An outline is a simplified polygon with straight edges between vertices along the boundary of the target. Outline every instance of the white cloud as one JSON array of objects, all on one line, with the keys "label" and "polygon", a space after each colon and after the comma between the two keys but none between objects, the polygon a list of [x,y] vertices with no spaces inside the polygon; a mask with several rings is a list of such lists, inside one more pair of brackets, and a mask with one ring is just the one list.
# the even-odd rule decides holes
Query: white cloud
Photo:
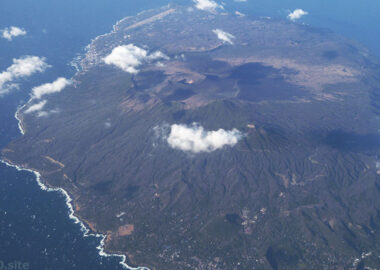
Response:
[{"label": "white cloud", "polygon": [[111,121],[109,120],[111,119],[107,119],[104,123],[104,125],[106,128],[110,128],[112,125]]},{"label": "white cloud", "polygon": [[49,114],[49,112],[44,111],[40,111],[37,113],[37,117],[47,117]]},{"label": "white cloud", "polygon": [[244,17],[246,15],[238,11],[235,11],[235,14],[241,17]]},{"label": "white cloud", "polygon": [[65,78],[61,77],[60,77],[51,83],[46,83],[42,85],[35,87],[32,90],[32,98],[40,99],[43,95],[51,94],[54,93],[62,91],[66,86],[71,84],[71,81]]},{"label": "white cloud", "polygon": [[127,44],[129,45],[124,45],[114,48],[110,54],[103,59],[104,62],[109,65],[114,65],[118,67],[127,72],[134,74],[139,71],[137,68],[144,63],[160,59],[168,59],[168,56],[159,51],[154,52],[148,55],[148,51],[142,48],[140,48],[132,44]]},{"label": "white cloud", "polygon": [[234,0],[234,2],[247,2],[247,0]]},{"label": "white cloud", "polygon": [[26,115],[27,114],[40,111],[43,109],[46,104],[46,102],[48,101],[44,100],[40,102],[32,105],[26,110],[25,111]]},{"label": "white cloud", "polygon": [[224,42],[228,43],[233,44],[232,39],[236,38],[231,34],[224,31],[220,29],[214,29],[213,32],[217,35],[218,39],[222,40]]},{"label": "white cloud", "polygon": [[168,137],[167,138],[167,143],[173,148],[195,153],[204,152],[210,152],[221,148],[225,146],[234,146],[243,136],[241,132],[237,129],[227,130],[221,129],[214,131],[205,131],[203,127],[196,124],[190,126],[173,124],[170,128],[171,129]]},{"label": "white cloud", "polygon": [[291,20],[294,21],[302,17],[303,16],[308,14],[308,12],[301,9],[295,9],[293,12],[289,13],[287,17]]},{"label": "white cloud", "polygon": [[28,33],[23,29],[13,26],[9,27],[11,28],[6,28],[2,30],[2,37],[10,41],[11,41],[13,37],[15,37],[25,35]]},{"label": "white cloud", "polygon": [[46,117],[52,114],[56,114],[60,112],[60,110],[56,109],[52,109],[54,110],[47,111],[43,111],[39,110],[37,113],[37,117]]},{"label": "white cloud", "polygon": [[159,51],[156,51],[147,56],[147,59],[150,60],[164,59],[168,60],[170,58],[163,53]]},{"label": "white cloud", "polygon": [[195,2],[195,7],[198,9],[207,11],[211,12],[215,12],[217,8],[223,9],[223,6],[222,6],[218,4],[215,1],[211,0],[193,0],[194,4]]},{"label": "white cloud", "polygon": [[51,67],[45,62],[45,58],[41,58],[36,56],[27,56],[22,58],[17,59],[13,59],[13,64],[4,71],[0,73],[0,96],[5,94],[16,88],[16,89],[20,86],[16,83],[14,83],[14,80],[30,76],[37,72],[43,72],[46,68]]}]

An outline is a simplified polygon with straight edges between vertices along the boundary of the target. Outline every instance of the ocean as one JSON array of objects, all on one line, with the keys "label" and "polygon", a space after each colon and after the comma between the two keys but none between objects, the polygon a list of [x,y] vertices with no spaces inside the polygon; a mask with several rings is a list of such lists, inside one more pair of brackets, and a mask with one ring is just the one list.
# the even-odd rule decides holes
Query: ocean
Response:
[{"label": "ocean", "polygon": [[[170,1],[122,0],[0,0],[0,29],[13,25],[25,28],[28,32],[26,36],[16,38],[11,42],[0,38],[0,73],[12,64],[12,59],[27,55],[44,56],[51,67],[43,73],[34,75],[22,81],[20,89],[0,98],[0,149],[21,135],[14,115],[17,108],[28,100],[31,87],[52,81],[61,76],[68,78],[72,77],[76,71],[70,64],[73,59],[84,52],[84,48],[97,36],[111,31],[114,24],[123,17],[134,15],[140,11],[165,5]],[[119,257],[100,257],[98,247],[102,238],[93,236],[84,237],[82,227],[69,218],[70,210],[66,204],[66,197],[59,192],[46,192],[40,188],[33,173],[17,170],[0,163],[0,269],[9,264],[16,265],[22,269],[123,269]],[[378,0],[346,1],[338,0],[334,1],[318,0],[303,1],[299,0],[248,0],[244,2],[226,1],[226,11],[237,11],[254,16],[267,16],[285,19],[290,10],[301,8],[309,12],[299,22],[330,29],[347,37],[359,41],[371,50],[375,55],[380,56],[380,15],[380,5]],[[174,2],[192,5],[192,0]]]}]

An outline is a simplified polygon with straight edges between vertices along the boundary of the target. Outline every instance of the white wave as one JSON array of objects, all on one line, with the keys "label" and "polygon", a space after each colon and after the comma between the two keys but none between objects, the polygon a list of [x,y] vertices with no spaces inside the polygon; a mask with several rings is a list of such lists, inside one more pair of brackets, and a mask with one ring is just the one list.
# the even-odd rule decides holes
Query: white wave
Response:
[{"label": "white wave", "polygon": [[[14,116],[15,118],[16,120],[17,118],[18,123],[18,127],[21,134],[24,135],[25,133],[25,131],[22,125],[22,122],[20,118],[19,119],[19,114],[21,110],[25,107],[27,103],[25,104],[24,105],[19,107],[16,111]],[[30,101],[29,99],[28,103]]]},{"label": "white wave", "polygon": [[126,256],[117,254],[109,254],[104,251],[104,248],[106,235],[101,234],[97,233],[91,233],[89,229],[85,225],[79,218],[75,216],[74,211],[72,204],[72,200],[67,191],[62,188],[52,188],[45,185],[41,180],[41,175],[39,172],[12,164],[4,160],[0,160],[4,164],[10,167],[16,168],[19,171],[27,171],[33,173],[36,177],[37,183],[42,190],[49,192],[58,192],[62,194],[65,198],[65,202],[69,210],[69,218],[74,221],[75,224],[79,224],[84,237],[95,236],[93,237],[101,238],[99,245],[96,247],[99,251],[99,255],[105,257],[117,257],[121,258],[120,264],[125,268],[129,270],[149,270],[149,268],[144,267],[140,267],[134,268],[130,266],[126,263]]},{"label": "white wave", "polygon": [[[65,201],[67,206],[69,210],[69,218],[74,221],[75,224],[79,224],[84,237],[94,236],[101,239],[98,246],[96,248],[99,252],[97,253],[101,256],[106,257],[117,257],[121,259],[120,263],[125,269],[132,270],[151,270],[146,267],[137,267],[135,268],[130,266],[126,263],[127,259],[125,255],[115,254],[110,254],[105,252],[104,250],[106,235],[101,234],[97,233],[91,233],[89,229],[85,225],[79,218],[75,216],[74,211],[72,204],[71,205],[72,200],[67,191],[62,188],[51,188],[42,183],[41,176],[39,172],[27,168],[23,168],[19,166],[0,159],[0,163],[1,162],[10,167],[16,168],[19,171],[27,171],[32,173],[36,176],[36,180],[40,188],[45,191],[50,192],[59,192],[65,197]],[[31,97],[24,105],[18,107],[16,111],[14,116],[18,123],[18,127],[22,135],[25,135],[26,131],[22,123],[22,120],[20,116],[22,109],[31,101]],[[108,35],[112,34],[112,32],[117,30],[117,25],[127,18],[123,18],[115,24],[111,33],[107,33],[99,36],[92,40],[92,43],[102,36]],[[79,69],[74,75],[75,76],[83,70]],[[71,80],[75,81],[73,78]],[[90,44],[86,46],[90,46]]]}]

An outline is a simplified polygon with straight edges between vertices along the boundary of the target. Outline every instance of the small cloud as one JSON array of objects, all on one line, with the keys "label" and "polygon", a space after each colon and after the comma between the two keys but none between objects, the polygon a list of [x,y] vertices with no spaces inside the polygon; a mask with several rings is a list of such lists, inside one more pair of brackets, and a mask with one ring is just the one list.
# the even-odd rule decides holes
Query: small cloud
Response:
[{"label": "small cloud", "polygon": [[235,11],[235,14],[241,17],[244,17],[245,15],[245,14],[238,11]]},{"label": "small cloud", "polygon": [[223,9],[223,6],[220,5],[215,2],[216,1],[210,0],[193,0],[194,4],[195,2],[195,7],[198,9],[207,11],[212,12],[216,12],[216,9],[221,8],[219,9]]},{"label": "small cloud", "polygon": [[41,111],[43,109],[47,102],[48,101],[44,100],[40,102],[32,105],[26,110],[25,111],[26,114],[30,114],[31,113]]},{"label": "small cloud", "polygon": [[232,39],[236,38],[231,34],[224,31],[220,29],[214,29],[213,32],[217,35],[218,39],[219,39],[226,43],[233,44]]},{"label": "small cloud", "polygon": [[60,112],[58,109],[52,109],[54,110],[44,111],[38,111],[37,113],[37,117],[46,117],[52,114],[56,114]]},{"label": "small cloud", "polygon": [[10,28],[6,28],[2,30],[1,29],[2,35],[2,37],[10,41],[14,38],[12,37],[22,36],[27,34],[27,32],[23,29],[18,27],[12,26]]},{"label": "small cloud", "polygon": [[108,119],[107,120],[104,124],[105,128],[110,128],[112,125],[111,121]]},{"label": "small cloud", "polygon": [[234,0],[234,2],[247,2],[247,0]]},{"label": "small cloud", "polygon": [[44,95],[55,93],[62,91],[66,86],[71,84],[72,82],[66,78],[60,77],[53,82],[51,83],[46,83],[42,85],[35,87],[32,90],[32,98],[39,99]]},{"label": "small cloud", "polygon": [[114,48],[110,54],[103,59],[104,62],[109,65],[114,65],[118,67],[126,72],[134,74],[139,72],[137,68],[144,63],[148,63],[155,60],[162,59],[169,59],[169,57],[159,51],[154,52],[148,55],[148,51],[142,48],[136,46],[132,44],[127,44],[129,45],[124,45]]},{"label": "small cloud", "polygon": [[162,62],[158,61],[156,64],[157,67],[164,67],[165,66]]},{"label": "small cloud", "polygon": [[308,12],[301,9],[295,9],[293,12],[289,13],[287,17],[291,20],[294,21],[299,19],[303,16],[308,14]]},{"label": "small cloud", "polygon": [[194,153],[215,151],[215,150],[223,148],[225,146],[234,146],[243,136],[241,132],[237,129],[227,130],[221,129],[214,131],[206,131],[203,127],[198,125],[194,123],[192,126],[172,124],[170,128],[170,132],[167,138],[167,142],[172,148]]},{"label": "small cloud", "polygon": [[49,114],[49,112],[45,111],[40,111],[37,113],[37,117],[47,117]]},{"label": "small cloud", "polygon": [[155,61],[153,60],[162,59],[168,60],[170,58],[163,53],[159,51],[156,51],[152,53],[147,56],[147,59],[150,60]]},{"label": "small cloud", "polygon": [[54,110],[44,111],[37,111],[37,117],[47,117],[52,114],[56,114],[61,112],[60,111],[59,109],[52,109]]},{"label": "small cloud", "polygon": [[13,59],[13,64],[4,71],[0,73],[0,96],[9,93],[10,91],[19,87],[19,84],[15,83],[14,80],[30,76],[37,72],[43,72],[46,68],[51,67],[45,62],[45,58],[34,56],[27,56],[17,59]]}]

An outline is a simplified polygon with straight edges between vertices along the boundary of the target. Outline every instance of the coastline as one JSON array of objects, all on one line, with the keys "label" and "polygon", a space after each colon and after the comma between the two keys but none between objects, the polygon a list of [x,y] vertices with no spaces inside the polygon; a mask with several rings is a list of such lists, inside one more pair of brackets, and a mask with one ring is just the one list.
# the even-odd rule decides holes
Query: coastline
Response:
[{"label": "coastline", "polygon": [[[93,236],[97,238],[101,238],[99,244],[96,248],[99,252],[98,251],[99,256],[106,257],[117,257],[122,260],[118,263],[124,268],[128,270],[151,270],[146,267],[132,267],[127,264],[127,256],[125,255],[113,253],[107,253],[105,250],[105,242],[107,235],[91,232],[89,228],[87,228],[84,222],[79,219],[76,215],[72,203],[72,199],[68,193],[65,189],[59,187],[55,188],[49,187],[41,181],[41,176],[40,172],[30,169],[19,166],[3,159],[0,159],[0,162],[4,164],[8,167],[14,168],[18,171],[27,171],[32,173],[36,176],[36,181],[41,190],[49,192],[57,192],[64,196],[66,205],[69,211],[69,218],[74,221],[75,224],[79,224],[84,237]],[[13,117],[18,121],[18,127],[21,135],[25,135],[25,129],[23,125],[22,118],[20,117],[21,111],[31,100],[31,97],[26,103],[18,107]],[[72,79],[82,70],[77,70]],[[123,20],[129,18],[127,17],[117,22],[118,23]]]},{"label": "coastline", "polygon": [[91,232],[86,226],[75,214],[74,209],[72,205],[72,199],[66,190],[62,188],[52,188],[45,185],[41,180],[41,174],[37,171],[31,170],[33,169],[24,168],[14,164],[12,164],[6,160],[0,159],[0,162],[4,164],[8,167],[14,168],[18,171],[27,171],[34,174],[36,178],[36,181],[41,190],[49,192],[57,192],[64,196],[65,200],[65,203],[68,208],[69,212],[69,218],[74,221],[74,223],[80,225],[80,229],[83,233],[83,237],[93,236],[97,238],[101,238],[99,244],[96,248],[99,252],[97,253],[101,256],[106,257],[118,257],[122,260],[119,262],[125,269],[132,270],[150,270],[149,268],[143,267],[131,267],[126,263],[127,259],[126,255],[107,253],[105,250],[105,240],[107,236],[103,234]]},{"label": "coastline", "polygon": [[[76,195],[76,190],[71,188],[71,186],[66,186],[66,183],[62,182],[57,182],[61,184],[56,184],[47,172],[48,170],[44,171],[46,169],[40,166],[45,162],[42,160],[36,164],[35,161],[33,163],[36,165],[30,165],[16,158],[12,158],[12,156],[8,156],[6,153],[3,157],[3,161],[1,160],[2,158],[0,157],[0,161],[6,165],[7,165],[6,169],[8,167],[13,167],[20,171],[24,170],[33,173],[35,176],[38,184],[41,189],[49,192],[51,191],[55,191],[59,192],[64,196],[66,205],[69,209],[68,214],[69,212],[69,218],[73,220],[75,224],[79,223],[81,232],[78,236],[77,233],[78,233],[76,225],[75,225],[74,229],[75,228],[74,232],[76,236],[77,239],[90,239],[95,241],[97,242],[92,242],[91,247],[90,245],[90,250],[92,250],[92,254],[95,255],[91,258],[98,258],[96,261],[100,258],[103,258],[101,257],[97,257],[98,255],[94,253],[94,247],[96,247],[96,253],[100,254],[99,255],[99,256],[110,257],[119,257],[117,258],[112,258],[113,265],[116,269],[116,262],[120,263],[123,267],[117,266],[123,269],[138,270],[146,270],[149,268],[143,267],[138,267],[134,260],[132,255],[134,251],[132,250],[139,250],[146,251],[142,253],[143,256],[145,252],[145,254],[145,258],[149,258],[150,259],[144,260],[140,260],[142,266],[146,262],[152,260],[152,262],[156,261],[158,264],[159,260],[155,260],[154,261],[153,256],[150,258],[146,256],[147,255],[149,255],[148,251],[150,250],[150,246],[149,245],[144,250],[144,247],[140,248],[135,248],[140,246],[140,244],[142,244],[149,243],[146,238],[145,233],[146,235],[146,230],[140,230],[142,234],[143,240],[145,237],[145,240],[141,241],[141,237],[136,237],[134,243],[138,245],[128,244],[129,240],[125,246],[124,244],[124,247],[120,245],[115,245],[115,247],[120,247],[118,248],[112,249],[113,240],[115,240],[116,237],[112,237],[115,231],[104,229],[108,227],[106,226],[102,227],[100,230],[98,229],[94,226],[91,225],[96,223],[92,223],[88,221],[91,220],[97,220],[92,218],[91,214],[87,220],[86,216],[88,215],[82,214],[83,209],[84,211],[86,207],[82,207],[80,210],[81,206],[76,204],[80,202],[80,201]],[[29,138],[28,142],[30,142],[30,145],[40,147],[35,143],[44,138],[43,136],[35,136],[34,139],[29,139],[33,137],[29,133],[34,130],[34,125],[31,124],[34,122],[31,118],[29,118],[25,111],[31,104],[30,100],[23,104],[19,104],[16,111],[15,108],[8,113],[12,114],[15,110],[14,116],[16,120],[17,118],[18,123],[18,127],[22,135],[26,135],[26,136],[21,137],[21,142],[23,138]],[[87,73],[87,71],[82,69],[81,68],[79,61],[80,63],[80,58],[75,58],[73,61],[74,65],[73,66],[76,70],[77,71],[73,77],[71,77],[71,78],[74,83],[74,87],[77,88],[76,81],[79,83],[81,82],[80,77],[76,77],[77,75],[81,76],[81,71],[83,75]],[[318,174],[316,177],[311,177],[307,176],[307,182],[310,178],[310,182],[320,176],[319,173],[320,173],[319,167],[322,167],[322,173],[324,173],[323,171],[327,166],[326,164],[318,165],[313,165],[315,164],[319,164],[318,162],[314,163],[314,160],[311,160],[310,157],[308,158],[311,162],[310,169],[311,173],[317,172]],[[257,151],[256,147],[257,146],[252,143],[253,147],[248,150],[252,149],[253,155],[257,154],[253,152],[259,151],[262,151],[264,156],[268,157],[267,153],[265,152],[270,151],[274,148],[270,148],[272,142],[268,140],[268,144],[263,146],[262,149],[264,150],[260,150],[260,146]],[[283,145],[281,141],[282,140],[277,140],[277,138],[273,137],[275,142],[274,147],[276,149],[283,149],[288,150],[286,148],[287,143],[285,138]],[[141,211],[136,211],[136,215],[133,215],[133,212],[132,213],[128,219],[133,220],[137,222],[136,219],[138,217],[137,213]],[[59,152],[63,150],[65,150],[65,143],[62,144],[56,148]],[[28,152],[21,148],[22,150],[20,151],[16,151],[16,153],[19,152],[19,153],[18,157],[22,157],[23,155],[24,154]],[[85,157],[81,158],[85,160],[92,166],[97,163],[90,162],[88,161],[92,161],[91,159],[87,159],[86,155]],[[280,190],[282,187],[281,183],[282,183],[280,178],[276,178],[275,180],[274,178],[275,183],[279,183]],[[152,249],[154,251],[150,253],[151,255],[155,255],[157,254],[161,255],[160,252],[161,250],[157,249],[156,248],[156,252]],[[57,117],[56,119],[60,121],[55,121],[54,122],[54,118],[50,120],[52,125],[55,122],[60,122],[61,119],[64,119],[64,118]],[[20,137],[17,132],[11,132],[13,133],[12,140],[14,140],[14,138]],[[107,167],[111,169],[105,173],[108,177],[109,172],[113,173],[117,170],[113,170],[113,168]],[[94,92],[90,88],[85,85],[82,89],[86,89],[87,88],[90,94]],[[119,218],[119,214],[111,212],[110,216]],[[107,210],[111,209],[112,210],[116,210],[116,206],[115,208],[114,205],[109,205]],[[76,164],[78,164],[77,160],[73,160],[75,161],[70,164],[73,164],[72,166],[68,166],[68,168],[74,166],[75,169]],[[87,174],[87,172],[86,172],[82,174],[83,180],[86,176],[89,176],[92,174]],[[88,264],[87,260],[82,257],[80,260],[86,264]],[[257,211],[256,206],[250,206],[252,210],[253,211]],[[83,237],[94,236],[97,238],[80,238],[82,237],[82,233],[83,233]],[[74,180],[73,184],[75,185],[81,181],[81,177],[78,178],[80,179],[78,182]],[[286,191],[284,192],[289,191],[287,186],[284,182],[285,189],[282,190]],[[69,137],[69,139],[65,141],[68,142],[74,141],[73,138]],[[137,208],[133,205],[129,209],[133,211]],[[262,137],[265,137],[267,134],[264,128],[259,132],[264,131],[262,132],[266,135]],[[94,174],[95,178],[89,177],[88,177],[89,181],[96,179],[96,174],[95,176]],[[124,178],[117,176],[116,175],[115,180],[119,180]],[[97,215],[99,213],[95,207],[93,212]],[[62,106],[63,102],[62,104],[58,99],[57,106]],[[99,225],[101,221],[105,221],[108,219],[98,219]],[[34,155],[39,157],[37,158],[39,159],[43,156],[42,154]],[[70,219],[70,221],[66,219],[65,223],[69,222],[69,224],[73,224]],[[298,127],[296,123],[292,123],[291,125],[298,128]],[[125,166],[126,170],[126,171],[130,171],[129,166]],[[88,206],[92,203],[88,203],[88,199],[87,203],[82,206]],[[68,118],[69,120],[74,119],[69,114]],[[310,151],[310,155],[311,153],[313,157],[315,153],[314,151]],[[113,195],[117,194],[112,190],[114,192],[109,192],[109,194]],[[94,40],[96,40],[100,37],[107,35],[107,34],[99,36]],[[66,216],[63,216],[62,213],[58,214],[62,217],[66,218]],[[253,140],[256,144],[256,137],[253,137]],[[84,153],[86,153],[88,148],[84,148]],[[55,160],[51,158],[48,156],[47,158],[48,160],[52,159],[54,162]],[[264,103],[267,101],[260,101],[259,103],[261,107],[261,102]],[[70,154],[71,155],[67,155],[69,158],[75,156]],[[291,213],[288,211],[286,206],[284,211]],[[54,197],[57,198],[55,193],[51,195]],[[261,117],[257,119],[253,119],[256,120],[261,121]],[[244,149],[239,149],[239,151],[247,151]],[[268,138],[271,138],[272,134],[269,134]],[[24,182],[21,182],[21,188],[24,184]],[[273,134],[275,135],[276,130],[274,127],[274,132]],[[298,180],[300,185],[305,183],[303,183]],[[234,212],[240,213],[239,209]],[[87,113],[85,109],[81,112]],[[312,205],[313,209],[314,209],[318,208]],[[315,169],[313,168],[316,168],[312,166],[320,166]],[[128,264],[133,265],[135,266],[133,267],[129,266]],[[263,145],[259,140],[258,145],[260,144]],[[118,145],[112,143],[111,146]],[[33,194],[39,194],[37,193],[39,192],[36,193],[36,189]],[[62,205],[60,200],[58,205]],[[46,222],[49,223],[51,222],[50,219]],[[123,224],[121,222],[125,220],[121,220],[119,224]],[[130,253],[126,251],[130,249],[131,253]],[[209,252],[203,252],[203,254],[207,254]],[[296,174],[292,174],[292,178],[295,178],[293,177]],[[308,207],[305,209],[310,209],[309,206],[305,205]],[[63,231],[67,231],[67,227],[66,230],[64,227]],[[60,162],[56,162],[56,164],[61,164]],[[64,211],[68,211],[65,209],[62,211],[66,214]],[[113,121],[109,121],[109,123],[113,123]],[[315,148],[317,152],[319,148]],[[94,197],[94,201],[98,198]],[[262,208],[258,208],[260,212]],[[139,230],[135,230],[137,234]],[[168,235],[169,234],[165,233],[164,236]],[[156,239],[152,238],[152,242]],[[264,123],[266,118],[265,117],[263,121]],[[217,121],[213,121],[217,124],[218,118]],[[81,124],[81,121],[78,121],[79,124]],[[146,195],[147,193],[143,193],[141,194]],[[281,199],[283,194],[280,194]],[[61,213],[61,208],[58,208]],[[114,32],[116,28],[114,25]],[[275,101],[280,103],[282,102],[280,101]],[[13,122],[13,128],[14,126],[15,122]],[[56,177],[59,179],[63,179],[62,177],[60,178]],[[135,224],[141,224],[141,222],[137,223]],[[178,228],[183,229],[179,227],[182,226],[181,224]],[[127,20],[128,25],[130,22]],[[111,151],[112,155],[113,154],[115,153]],[[271,168],[268,169],[269,173]],[[128,18],[124,18],[122,21]],[[104,106],[105,109],[108,106]],[[7,118],[13,118],[8,116]],[[284,144],[286,146],[282,148]],[[73,147],[74,150],[77,147]],[[266,150],[265,148],[269,149],[271,150]],[[289,151],[289,154],[291,154],[291,151]],[[160,167],[164,168],[166,167],[162,166]],[[154,184],[154,188],[159,189],[155,187],[155,185]],[[154,198],[157,196],[154,194]],[[125,241],[128,238],[124,238]],[[358,259],[355,259],[355,263]],[[297,184],[295,181],[294,179],[294,183]],[[292,211],[290,206],[289,209]],[[72,181],[71,176],[70,181]],[[159,195],[160,195],[158,192],[156,193]],[[222,212],[221,216],[224,214]],[[200,259],[199,261],[195,261],[199,263]],[[288,174],[289,174],[290,177],[290,171]],[[128,210],[125,211],[128,213]],[[47,212],[50,214],[50,211]],[[198,219],[198,216],[195,217]],[[43,234],[46,235],[46,232]],[[170,253],[167,254],[170,256]],[[264,110],[264,114],[266,114],[265,112]],[[263,134],[259,134],[260,136]],[[278,143],[277,145],[277,141],[279,141]],[[306,151],[305,149],[305,153],[307,153]],[[132,150],[131,152],[134,154]],[[323,157],[323,155],[319,156]],[[64,170],[62,170],[63,174]],[[303,188],[303,186],[299,188]],[[245,208],[243,209],[247,209],[249,208]],[[263,247],[263,251],[265,251],[264,249]],[[97,268],[96,266],[95,264],[95,268]],[[269,126],[268,131],[270,128]],[[280,129],[279,134],[281,131]],[[29,173],[28,175],[31,176]],[[77,63],[77,65],[74,64]],[[251,103],[254,104],[254,102]],[[305,157],[307,157],[306,154]],[[270,160],[270,158],[267,159]],[[35,185],[34,188],[36,188]],[[281,204],[281,202],[278,203]],[[101,215],[98,216],[101,217]],[[335,222],[334,219],[333,222]],[[211,240],[210,243],[212,243]],[[201,252],[198,253],[201,254]],[[51,167],[46,167],[49,168]],[[16,176],[17,178],[17,173]],[[26,177],[29,178],[28,176]],[[44,193],[47,194],[49,193]],[[125,209],[120,209],[123,210]],[[125,212],[120,212],[123,213]],[[180,223],[175,223],[178,224]],[[244,229],[245,231],[245,226]],[[132,236],[131,239],[133,238]],[[200,250],[202,249],[197,249]],[[158,253],[157,250],[159,251]],[[359,260],[358,263],[360,262]],[[162,267],[165,268],[167,267]]]},{"label": "coastline", "polygon": [[[112,27],[111,31],[100,35],[92,39],[90,43],[84,48],[84,53],[80,54],[71,61],[70,64],[72,66],[76,69],[77,73],[73,77],[78,73],[82,71],[88,71],[92,66],[96,66],[102,62],[102,58],[99,58],[96,52],[95,47],[96,42],[100,39],[106,37],[115,33],[120,30],[119,26],[125,21],[134,17],[140,16],[151,11],[156,9],[151,8],[153,9],[143,10],[139,12],[134,16],[127,16],[117,21]],[[171,3],[161,7],[162,8],[167,8],[171,7]]]},{"label": "coastline", "polygon": [[25,133],[24,127],[22,125],[22,121],[20,117],[19,116],[19,111],[25,107],[30,101],[30,98],[25,104],[19,107],[16,111],[14,116],[15,118],[18,122],[18,127],[21,134],[24,135]]}]

